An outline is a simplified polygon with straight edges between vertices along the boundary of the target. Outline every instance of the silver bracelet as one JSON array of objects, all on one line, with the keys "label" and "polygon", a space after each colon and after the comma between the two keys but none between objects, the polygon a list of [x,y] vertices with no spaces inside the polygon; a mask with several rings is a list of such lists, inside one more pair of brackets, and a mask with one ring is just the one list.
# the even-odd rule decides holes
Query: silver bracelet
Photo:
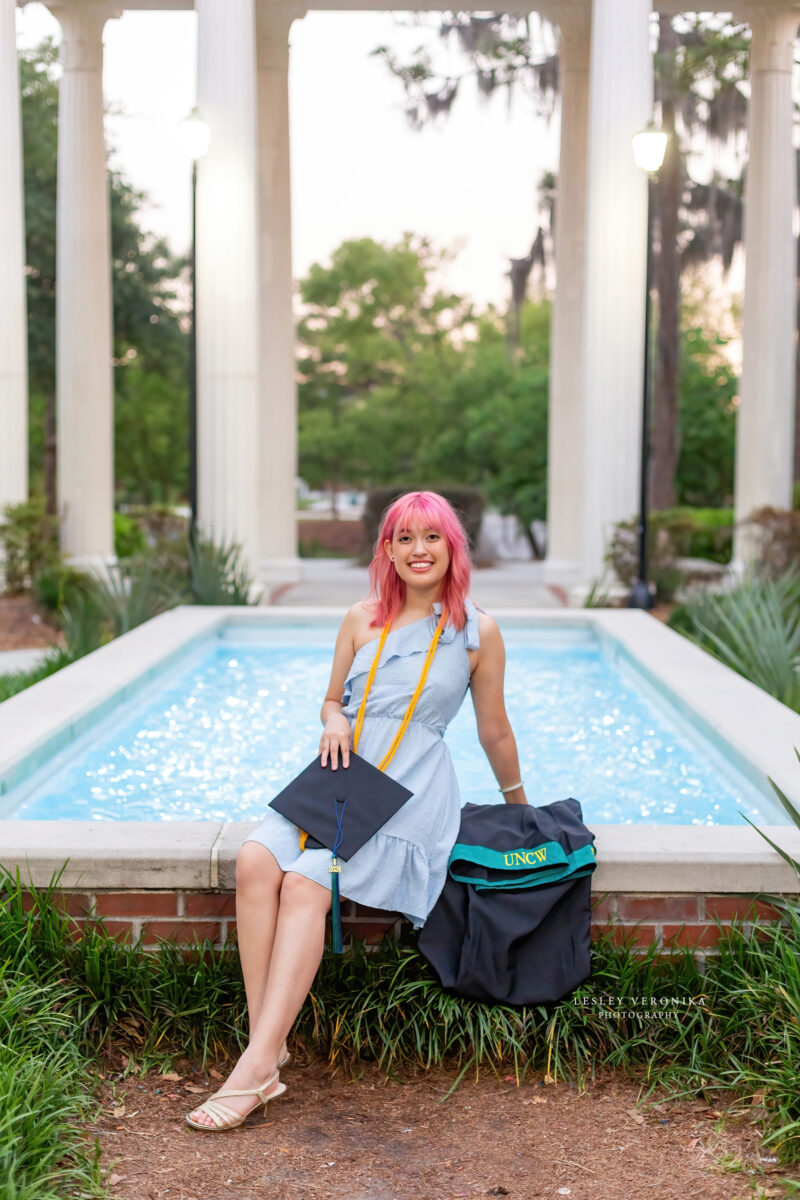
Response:
[{"label": "silver bracelet", "polygon": [[521,779],[519,782],[513,785],[506,787],[499,787],[498,790],[502,793],[506,793],[517,789],[523,786]]}]

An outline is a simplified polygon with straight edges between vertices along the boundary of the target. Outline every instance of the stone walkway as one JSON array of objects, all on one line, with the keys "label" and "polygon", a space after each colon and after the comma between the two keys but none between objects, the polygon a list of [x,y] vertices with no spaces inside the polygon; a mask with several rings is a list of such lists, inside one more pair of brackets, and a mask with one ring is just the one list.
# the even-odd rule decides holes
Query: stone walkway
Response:
[{"label": "stone walkway", "polygon": [[[353,559],[301,559],[302,577],[299,582],[275,588],[272,594],[272,604],[286,606],[298,605],[347,606],[367,596],[369,588],[367,567],[356,566]],[[494,567],[473,570],[470,595],[474,602],[486,610],[530,607],[549,608],[564,606],[566,597],[560,589],[548,587],[543,581],[541,564],[522,561],[510,561]],[[31,668],[37,664],[46,650],[40,647],[0,651],[0,675]]]},{"label": "stone walkway", "polygon": [[[302,559],[302,578],[295,584],[284,585],[273,590],[272,603],[278,605],[351,605],[368,594],[369,588],[367,568],[355,565],[353,559]],[[543,583],[541,563],[511,561],[489,568],[472,570],[470,596],[475,603],[489,611],[493,608],[536,607],[562,607],[566,599],[558,589],[552,589]]]}]

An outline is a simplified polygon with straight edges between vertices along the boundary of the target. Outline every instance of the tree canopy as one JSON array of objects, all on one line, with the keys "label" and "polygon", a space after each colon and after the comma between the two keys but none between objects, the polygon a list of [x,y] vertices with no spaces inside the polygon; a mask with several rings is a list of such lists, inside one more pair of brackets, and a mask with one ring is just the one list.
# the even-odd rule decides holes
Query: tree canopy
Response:
[{"label": "tree canopy", "polygon": [[[494,308],[478,314],[467,300],[434,287],[443,261],[426,240],[408,235],[392,246],[365,239],[343,242],[326,266],[315,264],[300,285],[302,312],[298,327],[300,383],[300,473],[314,487],[414,485],[434,488],[457,484],[481,487],[501,513],[515,515],[529,535],[531,521],[546,518],[550,303],[525,301],[520,308],[519,349],[510,346],[504,319]],[[678,472],[678,490],[682,502],[706,505],[726,503],[732,489],[736,377],[724,354],[724,340],[704,331],[695,312],[687,314],[682,359],[682,416],[685,432]]]}]

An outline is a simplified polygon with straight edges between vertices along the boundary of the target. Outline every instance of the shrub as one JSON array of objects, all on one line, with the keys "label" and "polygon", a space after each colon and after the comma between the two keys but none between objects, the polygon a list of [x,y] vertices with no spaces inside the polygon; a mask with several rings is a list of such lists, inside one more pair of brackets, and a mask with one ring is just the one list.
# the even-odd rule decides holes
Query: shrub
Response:
[{"label": "shrub", "polygon": [[115,553],[118,558],[127,558],[144,553],[148,545],[148,540],[145,532],[139,521],[130,516],[115,511],[114,516],[114,537]]},{"label": "shrub", "polygon": [[728,508],[699,508],[679,507],[654,513],[669,531],[677,554],[681,557],[694,557],[722,563],[731,562],[734,521],[733,510]]},{"label": "shrub", "polygon": [[33,595],[37,604],[54,613],[59,612],[65,604],[69,604],[76,592],[85,595],[90,591],[93,581],[93,577],[61,561],[44,566],[35,576],[33,582]]},{"label": "shrub", "polygon": [[[655,586],[656,599],[660,601],[671,600],[682,581],[682,574],[676,564],[675,523],[661,520],[661,514],[653,513],[648,520],[647,544],[648,556],[648,581]],[[606,551],[605,561],[613,569],[621,584],[630,588],[638,577],[638,559],[639,541],[638,518],[617,523]]]},{"label": "shrub", "polygon": [[4,506],[3,519],[0,523],[0,542],[3,562],[2,569],[6,591],[11,593],[25,591],[39,571],[58,562],[57,534],[58,526],[57,518],[47,513],[44,498],[36,496],[27,501]]},{"label": "shrub", "polygon": [[800,512],[766,506],[756,510],[741,524],[745,527],[749,526],[754,527],[758,541],[757,556],[757,570],[773,578],[777,578],[800,562]]},{"label": "shrub", "polygon": [[126,508],[125,515],[135,520],[145,534],[146,543],[152,545],[163,539],[182,543],[187,539],[189,523],[187,517],[178,513],[169,505],[131,505]]}]

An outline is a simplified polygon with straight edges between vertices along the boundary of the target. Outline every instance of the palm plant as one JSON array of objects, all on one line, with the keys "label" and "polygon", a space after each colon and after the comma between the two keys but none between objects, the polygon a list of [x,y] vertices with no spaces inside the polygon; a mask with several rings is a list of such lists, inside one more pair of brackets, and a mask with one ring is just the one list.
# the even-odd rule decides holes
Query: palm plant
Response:
[{"label": "palm plant", "polygon": [[690,599],[685,606],[685,617],[688,621],[687,635],[727,665],[795,711],[800,712],[800,572],[791,570],[776,580],[761,576],[750,576],[730,591],[716,594],[705,591]]}]

